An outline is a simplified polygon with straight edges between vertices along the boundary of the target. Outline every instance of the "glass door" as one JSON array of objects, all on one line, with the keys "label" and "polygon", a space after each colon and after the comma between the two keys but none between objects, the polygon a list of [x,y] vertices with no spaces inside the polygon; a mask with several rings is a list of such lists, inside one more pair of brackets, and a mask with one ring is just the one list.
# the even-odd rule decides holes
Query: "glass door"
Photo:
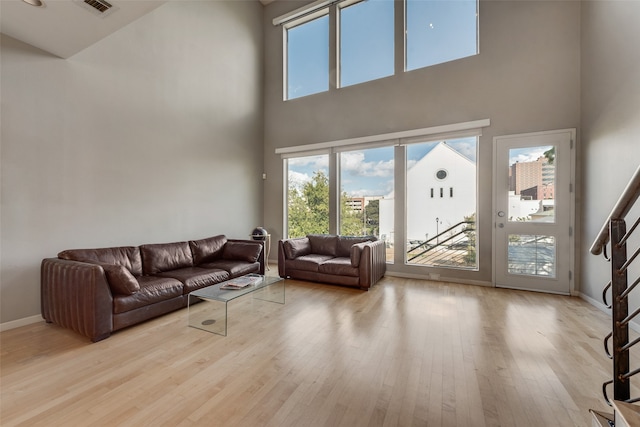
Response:
[{"label": "glass door", "polygon": [[494,219],[494,276],[495,286],[563,294],[569,294],[571,289],[573,257],[573,201],[572,184],[573,178],[572,165],[574,130],[563,130],[530,134],[498,137],[494,139],[495,164],[494,169],[494,192],[495,196]]}]

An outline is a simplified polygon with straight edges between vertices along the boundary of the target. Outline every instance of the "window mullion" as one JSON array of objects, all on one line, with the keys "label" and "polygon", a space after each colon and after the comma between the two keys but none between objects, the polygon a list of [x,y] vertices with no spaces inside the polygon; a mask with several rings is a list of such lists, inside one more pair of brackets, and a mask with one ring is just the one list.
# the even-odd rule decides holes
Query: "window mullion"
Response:
[{"label": "window mullion", "polygon": [[337,6],[333,3],[329,8],[329,71],[328,69],[329,76],[329,91],[333,91],[339,87],[339,61],[338,57],[339,53],[338,42],[339,44],[338,27]]}]

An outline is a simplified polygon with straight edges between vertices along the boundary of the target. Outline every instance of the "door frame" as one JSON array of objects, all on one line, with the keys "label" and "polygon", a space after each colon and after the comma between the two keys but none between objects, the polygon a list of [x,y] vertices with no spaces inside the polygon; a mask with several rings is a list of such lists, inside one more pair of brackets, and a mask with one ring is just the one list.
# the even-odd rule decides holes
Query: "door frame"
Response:
[{"label": "door frame", "polygon": [[498,207],[497,202],[498,165],[497,162],[497,140],[500,138],[512,138],[531,137],[570,132],[570,148],[569,152],[570,160],[569,183],[570,207],[569,218],[570,223],[569,240],[569,246],[570,250],[569,259],[569,269],[570,273],[569,284],[569,294],[573,296],[578,295],[575,287],[576,275],[575,265],[576,261],[575,257],[576,253],[575,242],[576,229],[575,225],[576,215],[576,187],[575,183],[576,175],[576,128],[561,129],[517,134],[498,135],[493,137],[492,170],[492,249],[492,286],[497,288],[497,280],[496,276],[497,266],[496,248],[497,242],[496,236]]}]

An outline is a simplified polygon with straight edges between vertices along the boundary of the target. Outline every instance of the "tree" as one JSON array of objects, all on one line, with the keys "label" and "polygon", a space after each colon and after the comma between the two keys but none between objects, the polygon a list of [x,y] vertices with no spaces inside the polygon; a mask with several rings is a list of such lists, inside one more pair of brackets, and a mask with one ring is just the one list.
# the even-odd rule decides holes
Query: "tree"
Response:
[{"label": "tree", "polygon": [[303,237],[309,234],[327,234],[329,231],[329,182],[328,178],[323,171],[316,171],[311,181],[305,182],[300,190],[293,184],[289,184],[288,195],[288,237]]},{"label": "tree", "polygon": [[365,206],[365,221],[367,225],[368,230],[366,234],[378,236],[379,234],[379,200],[372,200]]},{"label": "tree", "polygon": [[548,163],[548,164],[552,165],[554,164],[555,156],[555,146],[552,147],[552,148],[548,150],[543,153],[544,157],[547,159]]},{"label": "tree", "polygon": [[467,252],[464,257],[464,261],[467,266],[476,266],[476,221],[475,217],[476,217],[475,211],[472,215],[464,217],[464,221],[469,222],[465,226],[464,232],[467,238]]},{"label": "tree", "polygon": [[341,203],[340,216],[340,234],[345,235],[361,235],[365,234],[364,229],[364,221],[363,212],[352,209],[347,203],[348,199],[347,195],[344,191],[341,196],[340,205]]},{"label": "tree", "polygon": [[[329,183],[328,176],[322,171],[316,171],[311,180],[299,187],[291,183],[288,189],[288,236],[292,238],[297,237],[303,237],[309,234],[324,234],[329,233]],[[377,235],[379,227],[379,201],[371,201],[363,211],[353,210],[348,203],[349,198],[344,191],[340,198],[340,233],[344,235]]]}]

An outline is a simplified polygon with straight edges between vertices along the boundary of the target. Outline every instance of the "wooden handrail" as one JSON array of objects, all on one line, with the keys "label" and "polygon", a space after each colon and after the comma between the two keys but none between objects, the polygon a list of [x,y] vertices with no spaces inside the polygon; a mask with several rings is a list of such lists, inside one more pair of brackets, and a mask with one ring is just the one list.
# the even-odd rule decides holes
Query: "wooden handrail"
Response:
[{"label": "wooden handrail", "polygon": [[619,219],[624,218],[640,195],[640,166],[639,166],[630,180],[605,222],[590,249],[590,252],[595,255],[599,255],[609,240],[609,225],[611,219]]}]

